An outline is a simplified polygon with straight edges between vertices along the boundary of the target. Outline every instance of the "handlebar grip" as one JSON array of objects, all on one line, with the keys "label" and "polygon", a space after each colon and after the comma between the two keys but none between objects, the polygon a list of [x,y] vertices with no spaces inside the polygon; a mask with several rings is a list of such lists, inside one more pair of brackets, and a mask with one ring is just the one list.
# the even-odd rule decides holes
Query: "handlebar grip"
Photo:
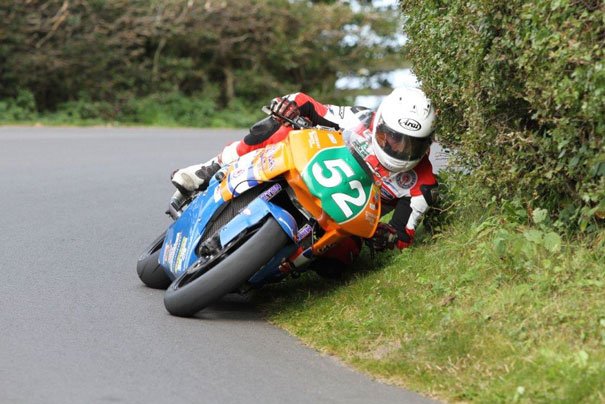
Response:
[{"label": "handlebar grip", "polygon": [[303,117],[300,116],[296,118],[292,121],[296,124],[296,126],[302,129],[309,128],[312,126],[310,121],[307,120]]},{"label": "handlebar grip", "polygon": [[273,111],[267,106],[262,106],[261,110],[268,115],[276,117],[282,119],[282,120],[291,124],[293,128],[298,129],[308,128],[311,127],[310,122],[300,116],[294,119],[290,119],[277,113]]}]

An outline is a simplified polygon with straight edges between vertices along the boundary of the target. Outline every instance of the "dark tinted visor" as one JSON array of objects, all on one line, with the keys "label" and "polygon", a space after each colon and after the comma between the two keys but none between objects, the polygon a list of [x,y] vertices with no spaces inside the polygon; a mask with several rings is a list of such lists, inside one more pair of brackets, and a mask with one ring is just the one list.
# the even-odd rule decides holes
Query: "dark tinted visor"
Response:
[{"label": "dark tinted visor", "polygon": [[431,137],[419,138],[406,135],[395,131],[388,127],[385,123],[381,122],[376,129],[376,139],[378,143],[387,154],[395,159],[407,161],[412,161],[420,159],[427,151],[431,143]]}]

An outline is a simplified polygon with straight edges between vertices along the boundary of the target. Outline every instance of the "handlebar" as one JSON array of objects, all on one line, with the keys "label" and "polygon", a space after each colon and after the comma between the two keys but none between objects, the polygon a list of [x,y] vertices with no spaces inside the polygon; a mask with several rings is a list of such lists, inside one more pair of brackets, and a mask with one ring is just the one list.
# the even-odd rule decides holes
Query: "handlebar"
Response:
[{"label": "handlebar", "polygon": [[284,121],[289,123],[294,129],[302,129],[309,128],[312,126],[310,122],[304,118],[300,116],[294,119],[291,119],[284,116],[273,111],[267,106],[263,106],[262,111],[268,115],[276,117]]}]

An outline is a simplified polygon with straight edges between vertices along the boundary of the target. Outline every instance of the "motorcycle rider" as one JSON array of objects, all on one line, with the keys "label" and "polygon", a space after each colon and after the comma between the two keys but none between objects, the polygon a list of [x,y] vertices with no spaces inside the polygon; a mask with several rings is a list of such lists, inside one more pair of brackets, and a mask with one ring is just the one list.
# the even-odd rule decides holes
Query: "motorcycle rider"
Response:
[{"label": "motorcycle rider", "polygon": [[[434,107],[423,91],[417,88],[406,87],[396,89],[383,100],[376,111],[363,107],[326,105],[301,92],[275,98],[269,106],[272,111],[289,119],[304,118],[314,126],[319,125],[341,130],[346,144],[361,156],[374,174],[375,180],[381,183],[382,213],[394,212],[388,224],[381,222],[370,242],[376,251],[407,248],[412,244],[416,227],[424,214],[437,200],[437,181],[428,157],[436,115]],[[271,115],[252,126],[249,133],[241,140],[226,146],[220,154],[204,164],[198,164],[175,171],[172,176],[172,182],[183,195],[189,195],[196,191],[205,189],[212,176],[224,165],[249,152],[283,140],[292,129],[288,123]],[[334,265],[334,259],[340,266],[350,264],[361,250],[361,240],[346,239],[321,256],[326,268]],[[300,256],[290,258],[295,267],[304,264],[304,259]]]}]

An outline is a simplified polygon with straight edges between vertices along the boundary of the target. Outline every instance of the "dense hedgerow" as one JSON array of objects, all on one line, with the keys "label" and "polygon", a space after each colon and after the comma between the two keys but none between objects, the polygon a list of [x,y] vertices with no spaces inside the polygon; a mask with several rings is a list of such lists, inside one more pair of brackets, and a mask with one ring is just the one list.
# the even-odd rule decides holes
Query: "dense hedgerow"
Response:
[{"label": "dense hedgerow", "polygon": [[558,228],[587,231],[602,227],[605,213],[605,5],[600,1],[543,0],[451,1],[403,1],[399,3],[406,18],[404,29],[409,38],[406,49],[425,90],[441,109],[439,136],[443,142],[457,149],[476,187],[487,188],[497,201],[519,200],[530,213],[536,208],[547,209]]}]

